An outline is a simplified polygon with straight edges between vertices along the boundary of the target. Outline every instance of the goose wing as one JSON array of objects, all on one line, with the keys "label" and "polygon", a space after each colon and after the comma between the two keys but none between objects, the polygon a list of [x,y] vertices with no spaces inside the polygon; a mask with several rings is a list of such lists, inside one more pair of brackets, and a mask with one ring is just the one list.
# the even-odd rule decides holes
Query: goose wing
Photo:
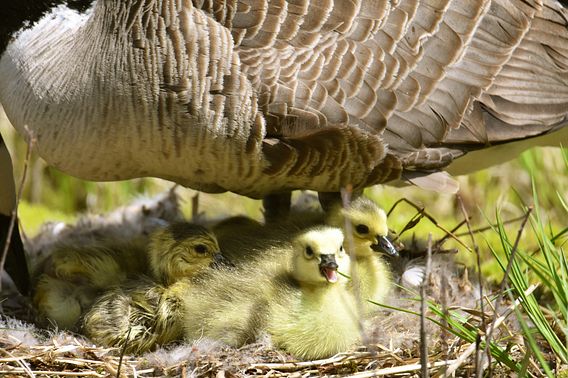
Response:
[{"label": "goose wing", "polygon": [[[23,133],[25,124],[36,134],[38,152],[48,161],[73,175],[102,181],[144,176],[163,177],[206,192],[232,191],[254,197],[299,188],[333,192],[348,184],[358,188],[405,176],[414,178],[440,170],[470,151],[551,133],[565,126],[568,110],[568,13],[565,0],[241,0],[156,0],[98,1],[88,19],[81,19],[72,31],[57,26],[57,18],[35,35],[23,33],[1,58],[0,71],[8,80],[4,86],[0,75],[0,98],[10,119]],[[83,69],[64,70],[69,65]]]},{"label": "goose wing", "polygon": [[[430,172],[443,168],[469,151],[541,135],[557,130],[566,124],[568,112],[568,11],[560,2],[552,0],[514,0],[338,1],[206,1],[202,8],[231,31],[241,69],[258,97],[258,107],[265,120],[265,130],[260,149],[269,166],[263,172],[270,175],[326,176],[329,189],[349,182],[358,185],[368,185],[391,180],[403,171]],[[334,169],[345,174],[333,174]]]}]

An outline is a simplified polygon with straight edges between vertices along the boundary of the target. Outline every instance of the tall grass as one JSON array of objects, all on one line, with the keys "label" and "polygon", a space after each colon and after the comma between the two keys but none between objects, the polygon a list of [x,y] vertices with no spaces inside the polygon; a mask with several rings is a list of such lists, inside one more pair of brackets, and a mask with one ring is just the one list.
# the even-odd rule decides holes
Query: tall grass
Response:
[{"label": "tall grass", "polygon": [[[568,279],[568,259],[565,246],[568,241],[568,192],[568,150],[559,150],[554,159],[548,160],[549,156],[533,151],[526,152],[512,165],[516,165],[515,174],[528,177],[528,184],[522,179],[519,188],[513,185],[499,192],[493,190],[489,182],[497,182],[485,172],[476,174],[487,193],[478,203],[478,210],[485,222],[477,222],[478,227],[488,226],[487,231],[482,233],[486,248],[479,248],[484,262],[482,270],[491,267],[489,276],[496,282],[502,281],[504,290],[496,292],[488,302],[492,308],[498,302],[495,318],[506,319],[508,314],[515,313],[522,340],[494,335],[491,339],[485,329],[480,329],[481,317],[445,308],[440,304],[429,300],[430,320],[478,350],[484,350],[488,337],[493,366],[500,363],[519,376],[568,376]],[[528,213],[528,206],[532,207],[528,221],[529,226],[522,228],[519,222],[508,224],[505,220]],[[455,214],[437,221],[449,228],[460,220]],[[462,250],[461,254],[466,260],[474,262],[474,254]],[[417,227],[419,235],[423,226],[432,231],[432,224],[424,222]],[[517,245],[510,235],[518,235],[520,241]],[[396,216],[388,221],[397,228]],[[435,205],[426,207],[429,212],[436,212]],[[474,185],[464,189],[473,192],[477,190]],[[406,215],[406,220],[411,217],[405,207]],[[518,354],[512,355],[511,350],[516,350]],[[490,218],[483,214],[494,214]],[[511,303],[504,306],[503,301]]]},{"label": "tall grass", "polygon": [[[551,224],[546,222],[545,211],[541,208],[539,191],[535,183],[533,183],[534,212],[531,216],[532,233],[538,241],[538,249],[534,252],[523,248],[514,252],[508,235],[503,226],[502,222],[498,222],[497,232],[501,240],[501,245],[506,258],[500,256],[492,246],[491,249],[504,272],[508,263],[511,267],[510,272],[506,278],[512,290],[509,295],[514,298],[519,298],[522,304],[521,311],[517,311],[517,317],[522,328],[523,334],[530,351],[538,361],[544,372],[549,377],[555,376],[554,370],[558,364],[568,364],[568,261],[564,246],[568,240],[568,227],[557,231]],[[528,296],[523,293],[532,281],[538,282],[543,288],[538,299],[534,294]],[[568,209],[565,205],[567,199],[559,193],[559,199],[564,205],[565,219],[568,219]],[[565,169],[568,173],[568,162]]]}]

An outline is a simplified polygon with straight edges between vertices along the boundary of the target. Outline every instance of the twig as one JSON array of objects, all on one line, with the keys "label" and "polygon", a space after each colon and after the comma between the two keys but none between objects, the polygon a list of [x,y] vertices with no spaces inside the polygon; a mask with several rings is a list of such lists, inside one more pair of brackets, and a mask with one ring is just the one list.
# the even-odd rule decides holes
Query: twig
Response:
[{"label": "twig", "polygon": [[[457,193],[456,197],[458,201],[460,208],[465,219],[469,235],[471,239],[472,246],[476,256],[476,261],[480,294],[480,310],[482,314],[484,314],[483,287],[482,283],[481,266],[481,259],[478,246],[471,228],[470,219],[461,196]],[[476,339],[476,353],[475,364],[476,378],[481,378],[481,369],[479,369],[480,355],[479,343],[481,339],[479,332],[478,331]],[[481,315],[481,325],[482,329],[486,329],[485,317]]]},{"label": "twig", "polygon": [[448,334],[449,325],[447,320],[450,316],[448,306],[447,304],[448,300],[448,282],[447,275],[443,274],[441,276],[441,304],[442,308],[443,316],[441,320],[442,327],[441,328],[440,340],[442,345],[442,351],[444,355],[444,360],[448,362],[450,348],[448,344],[448,340],[449,332]]},{"label": "twig", "polygon": [[56,358],[53,362],[75,365],[83,365],[87,364],[92,365],[104,365],[104,362],[100,361],[83,359],[79,358]]},{"label": "twig", "polygon": [[[497,225],[491,224],[488,226],[486,226],[469,231],[461,233],[455,234],[457,237],[465,236],[470,234],[470,232],[474,234],[480,233],[494,229]],[[516,222],[520,220],[524,219],[525,215],[524,215],[505,221],[502,222],[503,225],[505,225]]]},{"label": "twig", "polygon": [[398,240],[405,232],[415,227],[422,218],[424,218],[424,209],[422,208],[421,210],[417,211],[417,212],[406,224],[397,234],[395,238],[394,237],[393,242]]},{"label": "twig", "polygon": [[152,368],[149,368],[141,370],[136,370],[137,374],[156,373],[155,372],[156,369]]},{"label": "twig", "polygon": [[[358,373],[344,377],[363,378],[396,374],[411,372],[420,371],[422,370],[422,364],[408,364],[410,365],[399,366]],[[455,360],[448,361],[442,361],[430,363],[427,364],[426,368],[429,369],[440,367],[444,367],[455,362]]]},{"label": "twig", "polygon": [[424,207],[419,206],[406,198],[402,198],[397,201],[393,205],[387,214],[387,218],[392,212],[396,206],[402,202],[405,202],[417,210],[433,224],[438,228],[448,235],[463,247],[467,249],[467,250],[471,252],[471,249],[450,231],[437,222],[433,216],[424,210]]},{"label": "twig", "polygon": [[[441,239],[437,240],[433,249],[437,249],[441,247],[441,246],[450,236],[450,234],[445,234]],[[458,235],[454,233],[458,230],[470,219],[466,220],[465,219],[459,223],[451,230],[449,231],[453,234],[457,236],[459,236]]]},{"label": "twig", "polygon": [[[21,367],[28,376],[32,378],[35,378],[35,375],[30,368],[28,364],[25,360],[21,359],[17,359],[16,362],[17,364],[21,366]],[[5,350],[5,354],[6,352],[10,357],[14,358],[14,355],[12,354],[7,350]]]},{"label": "twig", "polygon": [[[97,371],[78,372],[56,371],[51,371],[35,370],[30,372],[33,374],[51,376],[51,377],[58,376],[87,376],[102,377],[106,377],[106,375],[95,372]],[[7,374],[17,374],[27,372],[21,368],[14,368],[9,370],[0,370],[0,375]],[[36,375],[31,375],[34,377]]]},{"label": "twig", "polygon": [[420,329],[420,335],[421,349],[420,358],[422,369],[422,378],[429,378],[428,363],[428,344],[426,328],[426,286],[430,279],[431,258],[432,250],[432,234],[429,234],[428,238],[427,261],[426,259],[425,275],[424,279],[421,285],[421,306]]},{"label": "twig", "polygon": [[336,355],[330,358],[318,360],[297,362],[277,363],[259,363],[250,365],[249,369],[275,370],[286,371],[297,370],[307,368],[340,363],[343,362],[358,359],[366,358],[374,356],[374,354],[369,352],[362,352],[364,353],[345,354],[345,353]]},{"label": "twig", "polygon": [[124,354],[125,356],[126,349],[130,340],[130,336],[132,328],[130,325],[128,331],[127,335],[126,340],[122,349],[121,352],[119,359],[116,376],[118,378],[120,377],[120,373],[122,365]]},{"label": "twig", "polygon": [[450,365],[448,367],[444,374],[444,377],[448,377],[452,376],[457,369],[465,363],[465,362],[471,355],[476,349],[476,343],[471,343],[467,349]]},{"label": "twig", "polygon": [[[12,211],[10,223],[7,235],[5,244],[0,259],[0,272],[4,270],[4,266],[11,243],[12,234],[13,234],[16,223],[17,215],[17,211],[21,197],[22,197],[23,189],[26,180],[27,174],[28,169],[31,158],[32,149],[36,142],[35,135],[34,137],[33,132],[28,129],[27,125],[24,125],[29,140],[28,142],[26,154],[22,176],[20,181],[20,185],[17,192],[14,209]],[[0,280],[0,291],[2,291],[2,285]]]}]

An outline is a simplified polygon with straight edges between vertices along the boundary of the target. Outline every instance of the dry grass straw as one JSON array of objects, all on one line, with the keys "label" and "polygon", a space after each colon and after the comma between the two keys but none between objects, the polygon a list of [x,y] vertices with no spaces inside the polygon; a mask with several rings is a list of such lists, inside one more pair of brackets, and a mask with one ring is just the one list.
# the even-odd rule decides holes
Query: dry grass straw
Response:
[{"label": "dry grass straw", "polygon": [[[229,366],[221,359],[227,355],[217,352],[190,362],[182,362],[169,366],[149,366],[146,357],[124,356],[119,377],[194,376],[259,376],[288,377],[303,376],[337,375],[358,377],[387,376],[394,374],[421,372],[422,367],[417,358],[405,356],[399,351],[388,351],[340,353],[332,358],[314,361],[292,362],[271,362],[234,364]],[[0,340],[0,354],[0,376],[27,376],[31,377],[46,376],[77,376],[100,377],[117,376],[121,358],[116,349],[91,346],[79,339],[70,337],[65,344],[60,344],[54,339],[47,345],[26,346],[15,338],[2,336]],[[433,361],[428,363],[428,369],[434,373],[445,367],[457,363],[456,359],[444,361]],[[270,356],[261,354],[256,358],[263,359]],[[235,350],[229,353],[240,352]]]}]

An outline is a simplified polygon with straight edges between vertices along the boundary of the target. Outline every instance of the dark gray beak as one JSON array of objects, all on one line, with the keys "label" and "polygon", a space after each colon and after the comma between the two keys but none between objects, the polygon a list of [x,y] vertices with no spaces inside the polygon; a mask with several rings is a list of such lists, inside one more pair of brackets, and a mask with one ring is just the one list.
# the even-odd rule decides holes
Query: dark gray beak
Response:
[{"label": "dark gray beak", "polygon": [[324,254],[320,256],[321,261],[319,265],[320,269],[325,268],[331,269],[333,270],[337,270],[338,266],[337,261],[336,263],[335,255],[331,254]]},{"label": "dark gray beak", "polygon": [[210,265],[210,267],[215,269],[230,268],[235,267],[235,265],[223,255],[221,254],[223,253],[218,252],[213,255],[213,260]]},{"label": "dark gray beak", "polygon": [[333,283],[337,282],[338,279],[337,272],[338,265],[335,259],[335,255],[331,254],[331,255],[325,254],[320,256],[321,260],[319,264],[319,269],[321,274],[325,277],[328,282]]},{"label": "dark gray beak", "polygon": [[377,235],[377,243],[370,246],[375,252],[381,252],[385,253],[390,256],[395,257],[399,257],[399,253],[398,252],[394,246],[389,240],[386,236],[383,236]]}]

